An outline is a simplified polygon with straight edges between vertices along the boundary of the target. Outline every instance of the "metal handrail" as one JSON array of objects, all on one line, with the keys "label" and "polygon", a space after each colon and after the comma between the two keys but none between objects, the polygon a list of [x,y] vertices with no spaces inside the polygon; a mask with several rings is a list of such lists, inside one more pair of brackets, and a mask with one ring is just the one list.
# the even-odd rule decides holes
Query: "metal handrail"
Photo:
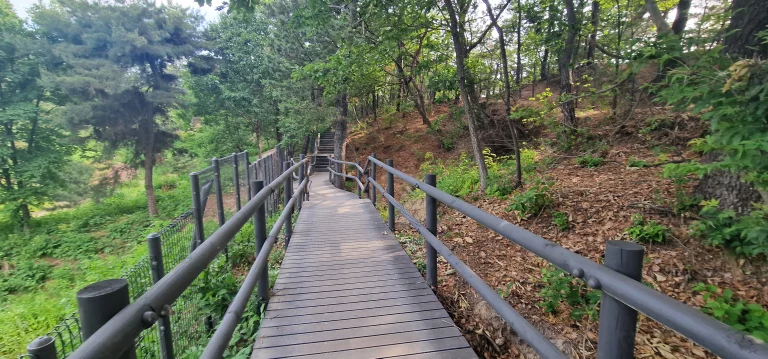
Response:
[{"label": "metal handrail", "polygon": [[[591,288],[600,289],[606,294],[683,335],[722,358],[745,359],[768,359],[768,346],[689,306],[598,263],[570,251],[554,243],[480,209],[464,201],[410,176],[370,156],[369,161],[437,200],[473,219],[490,229],[587,283]],[[533,345],[538,343],[535,335],[518,331],[519,335],[538,352],[539,350]],[[528,322],[523,318],[510,317],[504,319],[513,328],[526,325],[520,321]],[[385,198],[395,200],[379,187]],[[478,278],[472,279],[464,277],[469,281],[483,281]],[[440,241],[427,239],[430,243]],[[546,357],[547,352],[538,353]],[[372,178],[368,182],[376,182]]]},{"label": "metal handrail", "polygon": [[361,167],[359,163],[339,160],[334,159],[332,155],[329,157],[329,161],[336,163],[350,165],[356,167],[356,168],[361,176],[365,176],[366,180],[365,186],[361,181],[354,176],[343,174],[333,170],[331,166],[329,166],[329,170],[330,174],[336,175],[340,175],[346,178],[353,178],[357,179],[361,192],[366,192],[370,186],[370,184],[368,180],[367,171],[371,164],[370,160],[366,160],[365,166]]},{"label": "metal handrail", "polygon": [[221,358],[228,347],[233,334],[244,312],[261,275],[267,268],[269,256],[282,228],[286,221],[290,221],[295,203],[301,198],[309,182],[309,178],[305,178],[299,186],[297,190],[292,196],[289,202],[285,206],[281,214],[269,233],[244,281],[222,319],[218,328],[208,343],[201,357],[213,359]]},{"label": "metal handrail", "polygon": [[304,159],[286,170],[260,191],[243,207],[218,229],[182,262],[150,288],[141,296],[114,316],[69,356],[74,359],[85,358],[102,358],[113,357],[117,353],[121,353],[133,345],[134,340],[144,330],[152,326],[158,317],[170,315],[170,307],[208,266],[235,236],[273,192],[279,188],[291,174],[308,161]]},{"label": "metal handrail", "polygon": [[378,183],[373,179],[369,180],[381,193],[435,249],[478,293],[502,318],[505,322],[509,323],[513,330],[541,356],[548,359],[567,358],[557,347],[530,323],[492,288],[464,263],[446,246],[433,234],[415,218]]}]

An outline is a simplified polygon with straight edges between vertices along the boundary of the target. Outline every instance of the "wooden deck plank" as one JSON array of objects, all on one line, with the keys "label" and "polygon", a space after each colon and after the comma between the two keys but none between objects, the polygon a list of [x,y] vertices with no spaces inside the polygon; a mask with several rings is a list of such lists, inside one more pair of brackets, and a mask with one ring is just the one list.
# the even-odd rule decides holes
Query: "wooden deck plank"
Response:
[{"label": "wooden deck plank", "polygon": [[475,354],[412,262],[369,201],[358,199],[355,194],[339,190],[329,184],[326,173],[313,176],[311,200],[304,203],[287,250],[250,358],[402,358],[425,359],[437,358],[458,359],[476,358]]}]

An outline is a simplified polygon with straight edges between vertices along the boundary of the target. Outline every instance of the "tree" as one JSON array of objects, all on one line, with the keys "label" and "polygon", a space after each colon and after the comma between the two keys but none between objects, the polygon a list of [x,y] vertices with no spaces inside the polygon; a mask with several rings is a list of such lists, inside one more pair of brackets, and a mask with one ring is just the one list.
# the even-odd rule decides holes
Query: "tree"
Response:
[{"label": "tree", "polygon": [[60,74],[53,79],[54,87],[71,96],[66,115],[71,125],[91,127],[95,137],[114,146],[126,146],[134,150],[136,163],[143,163],[145,189],[150,217],[158,214],[153,181],[153,171],[157,153],[170,146],[175,136],[163,121],[170,109],[178,104],[182,89],[178,86],[177,61],[194,55],[199,48],[198,28],[202,20],[198,14],[176,5],[160,6],[151,1],[139,0],[116,3],[98,3],[85,0],[64,0],[48,5],[37,5],[32,11],[32,17],[41,35],[49,42],[60,57]]},{"label": "tree", "polygon": [[508,66],[505,37],[501,27],[498,23],[498,20],[495,16],[489,0],[483,0],[491,23],[496,30],[499,41],[499,49],[502,68],[502,74],[504,86],[505,119],[509,127],[512,134],[514,150],[516,159],[516,183],[515,187],[522,185],[522,172],[519,145],[517,131],[514,125],[511,124],[511,87]]},{"label": "tree", "polygon": [[568,130],[576,128],[577,122],[575,111],[575,103],[569,98],[572,91],[572,82],[571,65],[575,43],[575,38],[578,31],[577,19],[573,0],[564,0],[566,9],[566,13],[568,28],[562,54],[558,62],[558,68],[560,75],[560,90],[562,121],[564,127]]},{"label": "tree", "polygon": [[475,41],[467,42],[467,21],[471,3],[461,0],[454,4],[452,0],[444,0],[444,5],[448,15],[449,29],[453,43],[459,88],[467,120],[473,154],[478,167],[480,178],[480,190],[485,191],[487,184],[488,171],[482,151],[482,143],[478,133],[478,127],[482,117],[476,86],[477,80],[467,65],[467,61],[472,50],[482,42],[491,27],[487,27]]},{"label": "tree", "polygon": [[[740,68],[744,70],[742,77],[729,80],[735,83],[742,82],[750,91],[738,91],[735,85],[728,91],[708,96],[700,96],[706,100],[728,103],[731,107],[736,108],[741,120],[736,123],[730,123],[735,119],[713,121],[712,128],[713,134],[708,138],[712,144],[711,150],[703,159],[715,168],[703,175],[696,188],[696,192],[703,197],[718,199],[720,207],[734,210],[740,213],[747,213],[751,211],[753,203],[763,200],[768,202],[768,198],[763,198],[753,182],[744,181],[744,172],[762,173],[768,169],[761,166],[766,151],[755,150],[758,146],[742,147],[756,141],[751,136],[764,137],[768,131],[765,127],[766,116],[746,109],[756,106],[765,101],[755,97],[760,91],[760,83],[765,83],[768,66],[742,62]],[[734,0],[733,4],[732,15],[723,44],[725,54],[737,59],[759,57],[768,58],[768,36],[759,36],[759,32],[768,33],[768,14],[765,13],[765,1]],[[738,136],[742,139],[737,145],[732,142],[733,135],[727,135],[740,128],[742,133]],[[767,183],[762,183],[757,187],[768,193]],[[720,111],[713,111],[707,116],[716,116]],[[761,178],[753,173],[752,177]],[[738,161],[739,157],[746,158]]]},{"label": "tree", "polygon": [[64,183],[59,174],[71,147],[62,142],[67,136],[55,123],[50,115],[56,107],[57,95],[43,85],[41,75],[47,54],[44,45],[34,38],[34,34],[21,26],[22,22],[13,11],[11,5],[5,0],[0,0],[0,72],[0,125],[3,129],[0,133],[0,201],[20,223],[24,230],[28,229],[31,216],[30,206],[44,205]]}]

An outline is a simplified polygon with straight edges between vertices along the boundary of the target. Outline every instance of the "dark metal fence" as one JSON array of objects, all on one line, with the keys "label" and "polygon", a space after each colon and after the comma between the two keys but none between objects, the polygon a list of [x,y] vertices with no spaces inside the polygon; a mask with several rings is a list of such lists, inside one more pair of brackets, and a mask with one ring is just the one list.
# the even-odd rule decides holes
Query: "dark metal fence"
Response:
[{"label": "dark metal fence", "polygon": [[[384,164],[372,154],[365,165],[331,159],[333,164],[329,177],[339,176],[356,181],[359,196],[364,191],[375,206],[377,189],[388,202],[389,229],[395,231],[394,212],[395,208],[424,238],[426,243],[426,281],[435,289],[437,284],[437,254],[441,255],[455,270],[496,312],[513,330],[543,358],[567,358],[562,352],[454,254],[437,237],[437,207],[439,202],[462,213],[507,239],[523,247],[574,276],[586,282],[589,287],[602,290],[597,358],[633,358],[637,318],[640,312],[685,336],[722,358],[745,359],[768,358],[768,346],[702,313],[698,310],[640,283],[643,258],[643,247],[633,242],[609,241],[606,246],[605,265],[597,263],[467,203],[436,188],[436,176],[429,173],[423,182],[394,168],[390,159]],[[394,176],[426,193],[426,224],[421,223],[394,199]],[[387,189],[376,181],[376,167],[383,169],[387,176]],[[356,166],[357,176],[347,175],[344,165]]]},{"label": "dark metal fence", "polygon": [[[257,178],[272,182],[278,172],[280,150],[277,148],[251,164],[247,151],[213,159],[211,165],[191,175],[193,206],[158,232],[158,255],[165,271],[170,272],[186,259],[196,246],[196,242],[202,242],[219,227],[250,198],[250,180]],[[210,335],[210,331],[219,318],[209,318],[203,313],[201,292],[185,291],[173,304],[173,320],[171,340],[179,353],[196,345],[204,338]],[[56,358],[66,358],[83,343],[83,335],[79,316],[77,312],[68,316],[45,335],[53,339],[46,345],[55,348]],[[131,301],[136,301],[160,278],[153,278],[153,271],[157,271],[157,260],[152,260],[152,247],[149,255],[142,258],[120,277],[127,281]],[[135,342],[137,358],[165,358],[174,356],[167,352],[162,342],[162,330],[158,336],[155,323],[151,328],[140,333]],[[268,196],[265,202],[269,216],[274,213],[279,203],[279,194],[276,190]],[[214,267],[227,268],[228,257],[226,251],[214,259]],[[31,352],[20,357],[42,357]],[[197,230],[203,233],[202,239],[198,241]],[[202,278],[191,285],[202,285]],[[205,216],[213,211],[216,216]]]}]

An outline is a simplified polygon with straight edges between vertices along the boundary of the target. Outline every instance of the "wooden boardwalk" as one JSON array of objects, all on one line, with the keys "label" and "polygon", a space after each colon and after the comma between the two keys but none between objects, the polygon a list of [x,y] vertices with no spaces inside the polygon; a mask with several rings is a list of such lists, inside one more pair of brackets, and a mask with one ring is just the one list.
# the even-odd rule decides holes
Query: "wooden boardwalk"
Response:
[{"label": "wooden boardwalk", "polygon": [[357,198],[355,194],[336,189],[328,181],[328,173],[318,173],[312,177],[310,201],[304,203],[255,343],[252,358],[405,358],[431,358],[454,359],[476,358],[475,354],[412,262],[369,201]]}]

